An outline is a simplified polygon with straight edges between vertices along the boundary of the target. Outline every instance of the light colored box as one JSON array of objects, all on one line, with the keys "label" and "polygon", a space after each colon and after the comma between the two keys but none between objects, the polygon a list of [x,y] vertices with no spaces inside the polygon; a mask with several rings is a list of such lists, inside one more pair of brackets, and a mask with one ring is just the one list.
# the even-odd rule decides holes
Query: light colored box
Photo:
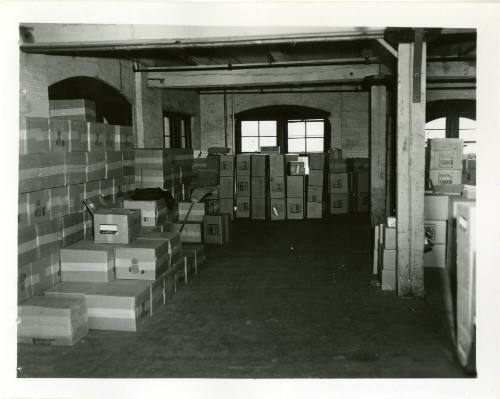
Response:
[{"label": "light colored box", "polygon": [[319,202],[307,202],[307,218],[310,219],[321,219],[323,216],[323,203]]},{"label": "light colored box", "polygon": [[425,267],[446,268],[446,244],[436,244],[432,246],[432,250],[428,252],[424,252],[423,261]]},{"label": "light colored box", "polygon": [[349,181],[349,173],[330,173],[329,178],[329,192],[332,193],[345,194],[349,193],[350,186]]},{"label": "light colored box", "polygon": [[237,154],[236,157],[236,172],[238,176],[250,176],[251,166],[251,155],[249,154]]},{"label": "light colored box", "polygon": [[447,221],[443,220],[429,220],[425,219],[424,222],[424,229],[426,236],[428,236],[430,240],[433,244],[447,244]]},{"label": "light colored box", "polygon": [[464,185],[463,191],[463,195],[465,199],[471,199],[476,200],[476,186],[466,185]]},{"label": "light colored box", "polygon": [[263,154],[257,154],[251,156],[251,176],[261,177],[265,177],[267,173],[267,162],[268,156]]},{"label": "light colored box", "polygon": [[325,154],[323,153],[310,153],[309,156],[309,169],[312,170],[324,170],[325,166]]},{"label": "light colored box", "polygon": [[456,185],[462,183],[462,170],[447,170],[443,169],[439,170],[435,170],[431,169],[429,172],[429,178],[434,185],[449,185],[451,184]]},{"label": "light colored box", "polygon": [[278,154],[270,154],[269,157],[269,173],[271,177],[281,177],[285,176],[285,159],[284,155]]},{"label": "light colored box", "polygon": [[234,156],[232,155],[220,155],[219,163],[220,171],[220,177],[224,176],[233,177],[234,173]]},{"label": "light colored box", "polygon": [[40,175],[40,165],[39,158],[38,154],[30,154],[28,155],[19,155],[19,183],[18,188],[19,193],[22,193],[39,190],[41,187],[39,175]]},{"label": "light colored box", "polygon": [[384,225],[383,231],[384,243],[384,249],[391,250],[395,250],[397,247],[397,229],[394,227],[389,227]]},{"label": "light colored box", "polygon": [[383,270],[396,270],[397,256],[397,250],[395,249],[384,249],[383,252],[383,258],[382,260]]},{"label": "light colored box", "polygon": [[49,153],[45,154],[39,154],[39,168],[40,189],[64,186],[66,184],[66,180],[64,158],[64,153]]},{"label": "light colored box", "polygon": [[167,232],[145,232],[141,231],[141,233],[138,239],[159,240],[166,242],[168,246],[167,250],[169,254],[174,254],[182,249],[180,233],[171,231]]},{"label": "light colored box", "polygon": [[105,148],[105,125],[101,123],[93,122],[87,122],[88,146],[87,151],[92,152],[104,152]]},{"label": "light colored box", "polygon": [[165,240],[151,239],[143,238],[134,241],[125,246],[119,246],[115,248],[115,259],[116,275],[117,279],[123,279],[146,280],[155,281],[170,265],[169,242]]},{"label": "light colored box", "polygon": [[220,179],[220,198],[231,199],[234,197],[234,179],[232,175],[230,176],[221,176]]},{"label": "light colored box", "polygon": [[[165,222],[167,214],[167,208],[165,200],[151,200],[147,201],[129,200],[124,200],[122,205],[124,209],[136,209],[140,210],[141,218],[140,226],[156,226],[161,225]],[[181,212],[181,207],[179,207],[179,215]],[[192,209],[191,213],[194,211]]]},{"label": "light colored box", "polygon": [[69,213],[69,206],[68,191],[66,186],[61,187],[53,188],[49,190],[50,204],[49,206],[50,210],[50,215],[52,218],[59,217],[63,216]]},{"label": "light colored box", "polygon": [[303,198],[304,196],[304,176],[287,176],[286,179],[287,183],[286,192],[287,197],[296,198]]},{"label": "light colored box", "polygon": [[286,218],[286,200],[283,198],[271,198],[270,201],[270,219],[273,220],[285,220]]},{"label": "light colored box", "polygon": [[236,217],[239,218],[250,218],[250,209],[251,211],[250,202],[250,197],[244,197],[238,196],[236,199]]},{"label": "light colored box", "polygon": [[381,281],[381,287],[382,291],[395,291],[396,289],[396,271],[394,270],[382,270]]},{"label": "light colored box", "polygon": [[323,170],[311,170],[309,171],[308,180],[308,185],[311,186],[323,186],[324,182],[324,177]]},{"label": "light colored box", "polygon": [[264,198],[252,198],[251,201],[252,212],[251,213],[251,218],[255,220],[265,220],[266,218],[266,199]]},{"label": "light colored box", "polygon": [[288,168],[287,169],[289,175],[292,176],[301,176],[305,175],[305,169],[304,162],[296,161],[291,161],[287,163]]},{"label": "light colored box", "polygon": [[251,179],[251,195],[252,199],[262,199],[266,198],[266,177],[256,176],[252,176]]},{"label": "light colored box", "polygon": [[49,147],[51,152],[65,152],[70,151],[70,136],[69,121],[62,119],[49,119]]},{"label": "light colored box", "polygon": [[86,182],[87,170],[87,158],[85,152],[68,152],[64,154],[64,166],[66,170],[66,184],[77,184]]},{"label": "light colored box", "polygon": [[83,99],[66,99],[62,100],[49,100],[49,114],[50,118],[57,118],[88,121],[96,121],[96,105],[94,101]]},{"label": "light colored box", "polygon": [[429,169],[453,169],[462,170],[463,145],[463,139],[444,138],[446,139],[428,139],[429,165]]},{"label": "light colored box", "polygon": [[49,142],[48,118],[30,117],[26,117],[20,121],[19,154],[27,154],[44,153],[48,152],[50,147]]},{"label": "light colored box", "polygon": [[330,214],[344,214],[348,213],[349,209],[349,194],[331,194],[330,197]]},{"label": "light colored box", "polygon": [[174,223],[173,228],[174,232],[180,232],[181,241],[184,243],[203,243],[203,223],[187,222],[184,226],[181,233],[180,230],[183,223]]},{"label": "light colored box", "polygon": [[127,244],[133,242],[139,235],[141,224],[141,211],[139,210],[124,209],[118,208],[103,208],[96,211],[95,210],[93,224],[94,224],[94,239],[96,243],[123,244]]},{"label": "light colored box", "polygon": [[64,216],[62,219],[62,238],[61,245],[63,248],[75,243],[84,239],[84,220],[82,212],[75,212]]},{"label": "light colored box", "polygon": [[251,189],[251,183],[250,176],[244,175],[238,175],[236,179],[236,194],[237,196],[246,197],[250,197]]},{"label": "light colored box", "polygon": [[203,202],[194,203],[190,202],[179,202],[178,206],[179,216],[179,222],[187,221],[188,222],[203,222],[204,215],[208,213],[207,203]]},{"label": "light colored box", "polygon": [[50,194],[49,190],[39,190],[41,191],[31,192],[27,194],[28,208],[28,222],[32,224],[44,222],[49,220],[50,216]]},{"label": "light colored box", "polygon": [[445,195],[424,195],[424,219],[433,220],[448,220],[449,196]]},{"label": "light colored box", "polygon": [[105,178],[106,172],[106,161],[104,152],[86,152],[86,182],[100,180]]},{"label": "light colored box", "polygon": [[283,176],[275,176],[271,175],[270,178],[269,182],[269,186],[270,198],[285,198],[285,177]]},{"label": "light colored box", "polygon": [[304,199],[302,198],[293,198],[289,197],[286,199],[287,205],[287,219],[304,219]]}]

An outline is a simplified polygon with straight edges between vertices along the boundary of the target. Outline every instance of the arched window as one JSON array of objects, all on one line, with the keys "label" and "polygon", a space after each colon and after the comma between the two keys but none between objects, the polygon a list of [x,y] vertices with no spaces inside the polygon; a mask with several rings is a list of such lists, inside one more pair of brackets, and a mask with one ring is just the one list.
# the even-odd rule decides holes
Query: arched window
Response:
[{"label": "arched window", "polygon": [[330,132],[329,113],[314,108],[306,107],[281,105],[256,108],[236,114],[236,152],[258,152],[262,146],[279,146],[282,153],[290,152],[297,153],[324,152],[330,147]]}]

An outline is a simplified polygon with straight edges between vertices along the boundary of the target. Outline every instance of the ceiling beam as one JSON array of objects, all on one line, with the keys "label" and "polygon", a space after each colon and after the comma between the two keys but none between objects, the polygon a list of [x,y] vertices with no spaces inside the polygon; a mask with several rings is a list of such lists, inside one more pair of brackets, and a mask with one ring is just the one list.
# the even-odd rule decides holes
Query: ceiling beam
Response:
[{"label": "ceiling beam", "polygon": [[476,77],[476,62],[458,61],[432,61],[426,63],[427,78],[428,80],[445,79],[458,79],[463,78],[468,79]]},{"label": "ceiling beam", "polygon": [[398,54],[397,50],[392,47],[385,39],[376,39],[379,44],[384,48],[393,56],[397,59],[398,58]]}]

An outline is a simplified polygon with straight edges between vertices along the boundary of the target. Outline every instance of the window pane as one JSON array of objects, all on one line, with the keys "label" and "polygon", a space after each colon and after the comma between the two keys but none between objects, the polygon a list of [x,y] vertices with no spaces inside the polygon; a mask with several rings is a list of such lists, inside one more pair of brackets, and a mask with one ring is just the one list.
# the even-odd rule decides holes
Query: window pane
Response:
[{"label": "window pane", "polygon": [[307,138],[306,141],[306,146],[307,152],[323,152],[324,148],[324,142],[323,138]]},{"label": "window pane", "polygon": [[276,137],[260,137],[260,146],[276,146]]},{"label": "window pane", "polygon": [[170,119],[168,117],[164,117],[163,119],[164,125],[164,135],[169,135],[170,133]]},{"label": "window pane", "polygon": [[305,123],[303,122],[290,122],[289,120],[288,125],[288,137],[291,138],[305,137]]},{"label": "window pane", "polygon": [[324,122],[322,121],[316,121],[314,122],[307,122],[306,131],[307,137],[324,137]]},{"label": "window pane", "polygon": [[459,138],[464,140],[465,141],[476,141],[477,139],[477,134],[475,130],[459,130]]},{"label": "window pane", "polygon": [[257,136],[258,134],[258,121],[242,121],[241,124],[241,135],[244,136]]},{"label": "window pane", "polygon": [[242,137],[241,140],[241,151],[244,152],[254,152],[259,150],[258,145],[258,138],[256,137]]},{"label": "window pane", "polygon": [[468,118],[460,117],[459,120],[459,129],[466,129],[475,130],[476,128],[476,121]]},{"label": "window pane", "polygon": [[467,143],[463,145],[465,146],[464,147],[463,152],[465,154],[476,154],[476,149],[477,151],[476,144],[477,143]]},{"label": "window pane", "polygon": [[446,118],[444,117],[442,118],[440,118],[427,122],[425,127],[430,130],[431,129],[440,129],[444,130],[446,126]]},{"label": "window pane", "polygon": [[425,139],[444,138],[446,138],[446,132],[443,128],[443,130],[426,130],[425,133]]},{"label": "window pane", "polygon": [[298,139],[289,138],[288,141],[288,152],[296,153],[297,152],[305,152],[305,140],[304,138]]},{"label": "window pane", "polygon": [[164,147],[166,148],[170,148],[170,136],[164,136]]},{"label": "window pane", "polygon": [[276,122],[277,121],[259,121],[259,132],[260,136],[275,136],[277,135]]}]

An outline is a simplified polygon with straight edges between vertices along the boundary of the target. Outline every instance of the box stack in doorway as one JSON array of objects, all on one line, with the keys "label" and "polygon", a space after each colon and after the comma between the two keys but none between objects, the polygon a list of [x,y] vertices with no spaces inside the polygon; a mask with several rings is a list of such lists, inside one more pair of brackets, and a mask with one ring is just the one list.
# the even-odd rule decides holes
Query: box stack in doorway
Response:
[{"label": "box stack in doorway", "polygon": [[330,149],[328,156],[329,170],[328,180],[329,202],[330,214],[346,214],[350,211],[351,197],[350,192],[352,177],[352,173],[348,172],[348,161],[342,158],[342,150],[338,149]]},{"label": "box stack in doorway", "polygon": [[287,213],[286,218],[293,220],[305,218],[305,171],[305,166],[303,161],[299,161],[298,156],[293,154],[286,154],[285,159],[287,167],[286,186],[286,197]]},{"label": "box stack in doorway", "polygon": [[255,154],[251,156],[251,163],[250,194],[251,219],[256,220],[265,220],[267,216],[268,182],[269,170],[268,155],[262,154]]},{"label": "box stack in doorway", "polygon": [[448,185],[458,185],[462,183],[462,173],[463,143],[463,139],[449,138],[441,139],[429,139],[427,149],[427,176],[432,182],[433,186]]},{"label": "box stack in doorway", "polygon": [[322,218],[324,213],[324,199],[325,157],[325,153],[311,153],[309,156],[309,173],[307,177],[307,210],[306,214],[308,219],[315,219]]},{"label": "box stack in doorway", "polygon": [[251,154],[237,154],[236,157],[236,218],[250,218],[251,210],[251,160]]},{"label": "box stack in doorway", "polygon": [[383,223],[374,227],[373,258],[373,274],[379,276],[382,290],[385,291],[395,291],[397,286],[397,275],[396,271],[397,261],[397,238],[396,217],[388,217],[385,223]]},{"label": "box stack in doorway", "polygon": [[234,216],[234,187],[235,183],[234,172],[235,167],[234,165],[235,161],[235,157],[232,155],[220,155],[219,160],[220,173],[219,196],[220,207],[220,212],[229,215],[232,220]]},{"label": "box stack in doorway", "polygon": [[285,220],[287,215],[286,194],[285,160],[285,155],[273,153],[269,155],[269,186],[268,190],[269,194],[269,215],[271,221],[281,220]]}]

